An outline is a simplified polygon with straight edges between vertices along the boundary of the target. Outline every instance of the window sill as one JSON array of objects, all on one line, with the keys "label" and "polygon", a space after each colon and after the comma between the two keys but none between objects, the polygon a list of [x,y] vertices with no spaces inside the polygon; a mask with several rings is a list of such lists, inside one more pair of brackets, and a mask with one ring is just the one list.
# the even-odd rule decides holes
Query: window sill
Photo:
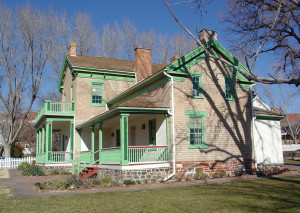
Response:
[{"label": "window sill", "polygon": [[208,147],[204,144],[200,144],[202,145],[189,145],[188,149],[189,148],[190,149],[207,149]]},{"label": "window sill", "polygon": [[202,96],[194,96],[191,98],[198,99],[204,99],[204,97]]},{"label": "window sill", "polygon": [[97,106],[104,107],[106,105],[102,103],[103,104],[99,104],[91,103],[90,106]]},{"label": "window sill", "polygon": [[235,99],[234,99],[230,98],[232,99],[226,98],[224,98],[228,101],[235,101]]}]

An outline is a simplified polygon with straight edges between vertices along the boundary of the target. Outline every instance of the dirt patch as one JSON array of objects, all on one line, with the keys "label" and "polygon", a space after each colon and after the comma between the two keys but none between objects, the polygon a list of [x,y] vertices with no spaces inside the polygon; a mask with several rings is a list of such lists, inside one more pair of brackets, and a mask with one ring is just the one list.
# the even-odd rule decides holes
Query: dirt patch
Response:
[{"label": "dirt patch", "polygon": [[5,169],[4,170],[0,170],[0,178],[9,178],[10,176],[9,175],[9,171]]}]

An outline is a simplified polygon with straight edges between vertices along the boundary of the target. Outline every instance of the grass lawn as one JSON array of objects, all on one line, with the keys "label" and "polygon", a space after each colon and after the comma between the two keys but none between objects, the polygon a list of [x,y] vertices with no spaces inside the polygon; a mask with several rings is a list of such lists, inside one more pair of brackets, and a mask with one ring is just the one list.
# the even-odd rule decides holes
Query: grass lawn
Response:
[{"label": "grass lawn", "polygon": [[38,198],[32,198],[12,199],[11,192],[8,188],[0,187],[0,212],[92,212],[276,212],[280,211],[285,212],[300,212],[300,176],[294,176],[294,177],[263,179],[252,181],[243,181],[230,183],[205,185],[177,188],[161,189],[125,192],[117,192],[75,195],[65,196],[57,196]]},{"label": "grass lawn", "polygon": [[284,159],[284,164],[300,164],[300,160],[296,160]]}]

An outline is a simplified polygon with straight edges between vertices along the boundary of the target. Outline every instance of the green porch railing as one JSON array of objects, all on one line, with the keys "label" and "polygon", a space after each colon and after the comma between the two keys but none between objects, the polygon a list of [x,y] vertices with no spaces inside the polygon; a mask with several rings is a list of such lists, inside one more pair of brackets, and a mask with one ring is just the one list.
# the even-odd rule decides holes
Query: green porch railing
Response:
[{"label": "green porch railing", "polygon": [[50,156],[50,161],[53,162],[57,163],[58,162],[72,162],[71,153],[69,152],[52,152]]},{"label": "green porch railing", "polygon": [[149,162],[168,162],[169,160],[169,151],[168,146],[139,146],[141,147],[135,146],[130,146],[132,147],[128,147],[129,158],[129,162],[132,164],[136,163]]},{"label": "green porch railing", "polygon": [[74,101],[70,102],[52,102],[48,100],[46,100],[44,105],[36,116],[35,121],[36,122],[45,114],[52,114],[59,115],[59,114],[63,115],[67,114],[68,115],[73,115],[75,112],[75,103]]},{"label": "green porch railing", "polygon": [[36,157],[36,162],[39,163],[45,163],[47,158],[47,154],[45,153],[39,153],[41,154],[37,154]]},{"label": "green porch railing", "polygon": [[101,163],[121,163],[119,162],[123,159],[121,159],[121,151],[120,147],[114,147],[110,148],[105,148],[101,150],[100,155]]},{"label": "green porch railing", "polygon": [[94,163],[99,162],[99,160],[95,161],[94,158],[95,154],[101,151],[94,152],[94,153],[90,151],[83,151],[79,153],[79,157],[74,161],[73,160],[72,170],[72,174],[75,174],[75,170],[74,164],[76,160],[77,166],[77,175],[79,176],[80,171],[81,171],[87,167],[94,164]]}]

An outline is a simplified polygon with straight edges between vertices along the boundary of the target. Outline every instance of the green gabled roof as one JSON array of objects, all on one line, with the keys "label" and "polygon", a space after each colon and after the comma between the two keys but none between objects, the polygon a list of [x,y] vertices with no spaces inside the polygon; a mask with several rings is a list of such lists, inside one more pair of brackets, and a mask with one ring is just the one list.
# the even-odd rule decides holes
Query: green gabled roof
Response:
[{"label": "green gabled roof", "polygon": [[[188,75],[188,69],[201,61],[207,57],[207,55],[202,47],[198,47],[189,53],[181,57],[181,58],[170,64],[166,67],[167,73],[171,74],[182,75]],[[250,74],[249,70],[237,59],[218,42],[214,39],[213,39],[206,43],[206,46],[215,56],[224,58],[236,66],[243,71]],[[239,83],[250,84],[251,82],[244,76],[238,72],[238,71],[231,67],[226,64],[231,71],[239,78]]]}]

